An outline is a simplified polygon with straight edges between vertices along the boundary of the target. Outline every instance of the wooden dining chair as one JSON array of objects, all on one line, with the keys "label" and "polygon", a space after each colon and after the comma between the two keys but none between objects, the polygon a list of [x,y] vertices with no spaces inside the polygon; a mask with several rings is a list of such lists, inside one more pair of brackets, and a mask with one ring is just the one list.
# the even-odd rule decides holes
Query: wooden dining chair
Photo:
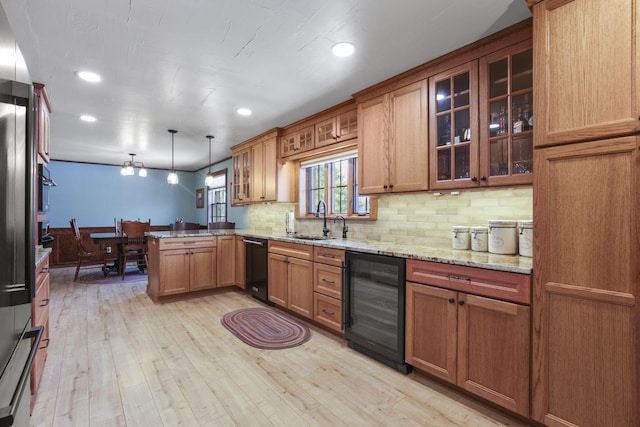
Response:
[{"label": "wooden dining chair", "polygon": [[120,260],[119,264],[123,281],[125,276],[127,263],[135,261],[139,269],[143,272],[148,266],[147,238],[145,234],[150,231],[150,219],[148,222],[120,220],[121,236]]},{"label": "wooden dining chair", "polygon": [[70,225],[74,234],[77,247],[77,263],[73,281],[77,280],[80,269],[83,268],[95,267],[97,265],[102,265],[103,274],[106,276],[108,271],[106,253],[104,249],[98,250],[89,250],[84,246],[77,222],[75,218],[70,220]]}]

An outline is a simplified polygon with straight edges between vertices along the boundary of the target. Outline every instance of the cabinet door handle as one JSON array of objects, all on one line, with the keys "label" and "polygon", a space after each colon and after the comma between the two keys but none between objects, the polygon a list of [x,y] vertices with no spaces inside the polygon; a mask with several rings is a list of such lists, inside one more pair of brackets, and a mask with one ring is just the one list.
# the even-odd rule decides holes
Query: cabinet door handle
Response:
[{"label": "cabinet door handle", "polygon": [[487,179],[487,177],[485,176],[481,176],[480,179],[482,181],[486,181]]},{"label": "cabinet door handle", "polygon": [[454,303],[455,301],[455,299],[453,298],[449,298],[448,301],[450,303]]},{"label": "cabinet door handle", "polygon": [[42,307],[45,307],[49,305],[49,303],[50,299],[43,299],[42,301],[43,303],[38,306]]},{"label": "cabinet door handle", "polygon": [[475,176],[471,178],[471,181],[476,182],[478,181],[477,176],[476,178]]},{"label": "cabinet door handle", "polygon": [[46,345],[45,345],[41,347],[38,348],[40,349],[44,349],[48,348],[50,341],[50,339],[48,338],[44,339],[42,339],[41,342],[46,342]]},{"label": "cabinet door handle", "polygon": [[466,303],[465,302],[464,300],[460,300],[459,302],[458,300],[458,304],[461,306],[462,306]]}]

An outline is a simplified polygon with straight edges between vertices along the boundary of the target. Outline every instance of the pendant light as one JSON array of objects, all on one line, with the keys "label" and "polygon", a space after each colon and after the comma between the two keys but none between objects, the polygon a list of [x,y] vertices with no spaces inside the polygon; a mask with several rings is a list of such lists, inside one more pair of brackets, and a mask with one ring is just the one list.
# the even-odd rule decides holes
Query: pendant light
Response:
[{"label": "pendant light", "polygon": [[206,137],[209,141],[209,165],[208,174],[206,175],[205,182],[204,182],[206,187],[210,187],[212,186],[214,182],[214,178],[211,172],[211,142],[215,137],[211,135],[207,135]]},{"label": "pendant light", "polygon": [[172,158],[171,171],[167,177],[167,182],[170,184],[178,184],[179,182],[178,176],[174,168],[174,136],[177,132],[177,130],[171,129],[169,129],[168,132],[171,133],[172,145]]}]

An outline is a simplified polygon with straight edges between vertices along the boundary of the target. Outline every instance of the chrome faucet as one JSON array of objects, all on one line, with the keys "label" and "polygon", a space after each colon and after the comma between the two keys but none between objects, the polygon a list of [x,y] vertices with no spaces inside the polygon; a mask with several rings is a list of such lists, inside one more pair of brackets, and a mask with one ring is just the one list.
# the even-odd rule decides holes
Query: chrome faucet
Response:
[{"label": "chrome faucet", "polygon": [[326,215],[327,209],[326,204],[323,200],[319,200],[317,207],[317,210],[315,216],[318,217],[320,216],[320,207],[322,204],[323,208],[323,214],[324,218],[323,229],[323,236],[324,238],[328,237],[329,230],[327,226],[327,220]]},{"label": "chrome faucet", "polygon": [[335,224],[338,219],[342,219],[343,223],[342,234],[342,238],[344,239],[348,238],[347,237],[348,228],[346,224],[346,219],[341,215],[337,215],[334,219],[333,223]]}]

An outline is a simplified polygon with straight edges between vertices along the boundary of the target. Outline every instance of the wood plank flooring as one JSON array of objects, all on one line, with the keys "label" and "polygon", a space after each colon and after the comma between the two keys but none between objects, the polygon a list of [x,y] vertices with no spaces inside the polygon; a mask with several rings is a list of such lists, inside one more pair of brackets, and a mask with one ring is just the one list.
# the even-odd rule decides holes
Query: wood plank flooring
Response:
[{"label": "wood plank flooring", "polygon": [[312,339],[304,345],[290,349],[271,351],[256,349],[241,342],[221,325],[220,317],[231,310],[262,304],[242,293],[233,290],[217,295],[156,306],[146,295],[146,281],[100,285],[73,283],[73,268],[51,270],[50,335],[49,353],[31,421],[32,426],[335,426],[518,426],[524,425],[418,375],[405,376],[347,347],[343,340],[312,326]]}]

